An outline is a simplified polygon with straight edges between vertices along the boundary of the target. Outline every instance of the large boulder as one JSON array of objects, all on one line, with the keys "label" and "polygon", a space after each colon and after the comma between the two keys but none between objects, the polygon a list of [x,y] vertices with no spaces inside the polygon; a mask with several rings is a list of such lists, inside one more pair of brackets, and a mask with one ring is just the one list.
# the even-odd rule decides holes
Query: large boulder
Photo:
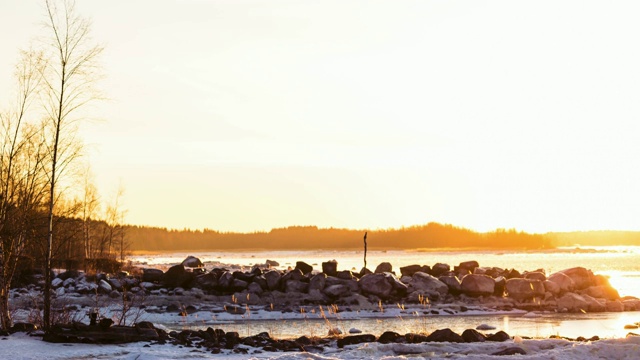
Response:
[{"label": "large boulder", "polygon": [[359,285],[360,290],[364,294],[369,294],[378,296],[382,299],[386,299],[390,296],[393,289],[393,286],[391,282],[388,278],[389,274],[377,273],[364,275],[360,280]]},{"label": "large boulder", "polygon": [[547,280],[554,283],[558,285],[559,291],[558,293],[561,294],[574,291],[576,287],[576,285],[573,279],[567,275],[561,272],[557,272],[549,276]]},{"label": "large boulder", "polygon": [[163,285],[167,287],[180,287],[184,288],[189,287],[190,283],[195,277],[192,272],[188,272],[182,264],[171,266],[164,275],[162,281]]},{"label": "large boulder", "polygon": [[275,270],[272,270],[265,272],[262,276],[266,279],[268,291],[269,290],[271,291],[279,289],[281,282],[281,280],[282,276],[280,272]]},{"label": "large boulder", "polygon": [[329,260],[331,261],[323,262],[322,265],[322,272],[329,276],[336,276],[337,274],[337,268],[338,264],[336,260]]},{"label": "large boulder", "polygon": [[216,273],[210,272],[209,273],[203,274],[196,276],[195,281],[195,286],[198,288],[205,290],[211,290],[215,288],[218,284],[218,279],[215,274]]},{"label": "large boulder", "polygon": [[409,265],[400,268],[400,273],[401,271],[402,276],[411,276],[416,273],[416,272],[421,271],[422,267],[421,265]]},{"label": "large boulder", "polygon": [[297,260],[295,269],[301,270],[302,274],[308,274],[312,272],[313,271],[313,267],[310,265],[302,261],[298,261]]},{"label": "large boulder", "polygon": [[412,279],[409,285],[408,292],[418,292],[423,295],[429,295],[436,294],[438,298],[443,297],[448,293],[449,289],[447,285],[433,276],[422,272],[416,272],[412,277]]},{"label": "large boulder", "polygon": [[524,278],[526,279],[533,280],[537,280],[542,282],[546,280],[547,280],[546,276],[543,272],[537,271],[533,271],[535,272],[528,272],[524,274]]},{"label": "large boulder", "polygon": [[567,293],[560,297],[556,299],[556,303],[558,311],[579,312],[587,311],[589,304],[587,300],[583,297],[575,293]]},{"label": "large boulder", "polygon": [[374,272],[375,273],[379,274],[382,273],[391,273],[392,271],[392,267],[391,263],[387,262],[381,262],[376,268]]},{"label": "large boulder", "polygon": [[189,255],[184,261],[183,259],[182,265],[185,267],[195,268],[199,268],[204,266],[200,259],[196,257]]},{"label": "large boulder", "polygon": [[595,285],[595,279],[594,275],[591,270],[581,267],[572,268],[560,271],[562,273],[570,277],[574,282],[577,290],[581,290],[591,286]]},{"label": "large boulder", "polygon": [[479,263],[477,261],[473,260],[471,261],[461,262],[458,267],[458,271],[473,273],[475,269],[479,267]]},{"label": "large boulder", "polygon": [[437,279],[448,286],[449,292],[453,295],[459,295],[461,292],[461,283],[457,276],[441,276]]},{"label": "large boulder", "polygon": [[149,268],[145,268],[143,269],[142,280],[144,282],[161,282],[164,275],[163,271],[159,269]]},{"label": "large boulder", "polygon": [[309,291],[316,290],[321,291],[325,288],[327,276],[325,273],[319,273],[311,277],[309,284]]},{"label": "large boulder", "polygon": [[560,294],[560,287],[557,283],[547,280],[546,279],[543,283],[544,287],[545,287],[545,291],[550,293],[554,296],[556,296]]},{"label": "large boulder", "polygon": [[304,293],[308,292],[309,284],[298,280],[287,280],[285,283],[285,292],[289,293],[293,292]]},{"label": "large boulder", "polygon": [[343,297],[348,296],[352,293],[350,287],[344,284],[336,284],[334,285],[328,286],[326,287],[322,290],[324,294],[333,298],[339,298]]},{"label": "large boulder", "polygon": [[489,296],[493,294],[495,289],[495,283],[494,279],[486,275],[472,274],[464,276],[461,282],[461,291],[465,294],[471,296]]},{"label": "large boulder", "polygon": [[595,298],[600,298],[610,300],[616,300],[620,298],[618,291],[610,285],[601,285],[597,286],[591,286],[583,290],[581,293],[591,296]]},{"label": "large boulder", "polygon": [[431,269],[431,275],[437,277],[444,274],[445,273],[450,271],[450,265],[442,263],[436,263]]},{"label": "large boulder", "polygon": [[538,280],[525,279],[519,278],[515,278],[506,280],[506,284],[505,288],[507,293],[509,297],[518,300],[526,300],[534,298],[539,298],[544,296],[545,292],[545,288],[542,282]]}]

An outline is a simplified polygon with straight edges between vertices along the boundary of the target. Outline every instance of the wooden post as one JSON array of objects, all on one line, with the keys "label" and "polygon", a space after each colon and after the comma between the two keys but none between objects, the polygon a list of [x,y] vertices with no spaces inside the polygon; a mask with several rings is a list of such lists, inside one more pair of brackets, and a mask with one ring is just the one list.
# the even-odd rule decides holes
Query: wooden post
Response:
[{"label": "wooden post", "polygon": [[364,237],[364,268],[366,268],[367,264],[366,258],[367,252],[367,232],[365,232]]}]

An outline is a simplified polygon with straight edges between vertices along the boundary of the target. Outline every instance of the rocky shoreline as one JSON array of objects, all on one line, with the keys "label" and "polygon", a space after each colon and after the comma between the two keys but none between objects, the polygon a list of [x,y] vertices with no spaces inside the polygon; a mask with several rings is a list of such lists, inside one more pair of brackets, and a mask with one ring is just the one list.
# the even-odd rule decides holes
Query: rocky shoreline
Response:
[{"label": "rocky shoreline", "polygon": [[[328,324],[343,311],[374,315],[397,305],[400,313],[423,317],[441,314],[462,314],[475,311],[495,312],[530,311],[569,313],[640,310],[640,299],[620,296],[605,277],[582,267],[571,268],[548,275],[543,270],[523,271],[480,266],[476,261],[463,262],[453,267],[447,264],[413,265],[400,268],[398,275],[390,263],[380,263],[373,272],[365,268],[358,273],[348,270],[339,270],[337,260],[323,262],[320,270],[299,261],[295,267],[285,270],[274,269],[280,265],[271,260],[247,270],[220,267],[208,268],[196,257],[188,257],[182,263],[170,267],[166,270],[144,267],[112,274],[100,273],[91,275],[76,271],[61,271],[52,281],[57,314],[64,320],[48,334],[40,333],[31,325],[17,324],[51,342],[114,343],[136,341],[147,341],[193,347],[215,353],[225,350],[241,353],[249,348],[253,351],[320,351],[324,348],[370,342],[386,343],[506,341],[513,338],[501,331],[495,334],[482,334],[471,328],[459,335],[448,329],[437,330],[429,334],[408,333],[404,335],[388,331],[377,337],[371,334],[358,334],[357,328],[345,336],[337,327],[318,337],[310,335],[292,339],[275,339],[268,332],[242,337],[236,332],[209,327],[205,330],[166,331],[136,317],[141,311],[148,313],[170,313],[182,316],[195,313],[217,314],[248,321],[252,311],[310,314],[326,319]],[[11,291],[11,301],[18,308],[34,307],[33,294],[41,290],[42,280],[36,277],[31,284]],[[110,306],[111,314],[99,313]],[[85,324],[94,312],[91,325]]]}]

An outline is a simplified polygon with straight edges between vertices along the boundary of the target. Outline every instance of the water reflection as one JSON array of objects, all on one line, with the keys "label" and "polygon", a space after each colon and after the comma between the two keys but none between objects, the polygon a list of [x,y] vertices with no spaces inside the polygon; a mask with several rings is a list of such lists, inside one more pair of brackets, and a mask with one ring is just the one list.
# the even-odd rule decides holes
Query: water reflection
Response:
[{"label": "water reflection", "polygon": [[539,338],[547,338],[553,335],[574,338],[581,337],[590,338],[597,335],[601,338],[623,338],[631,331],[623,328],[627,325],[640,322],[640,312],[636,312],[577,314],[543,314],[535,317],[516,315],[435,316],[401,316],[390,318],[334,319],[329,321],[315,318],[296,320],[287,319],[238,321],[224,322],[217,321],[201,322],[195,326],[182,323],[162,324],[173,330],[194,329],[205,329],[210,326],[221,328],[227,331],[237,331],[243,336],[252,335],[265,331],[275,337],[284,338],[307,336],[326,336],[330,327],[338,327],[346,334],[352,327],[378,336],[387,331],[393,331],[403,334],[410,332],[429,333],[438,329],[448,328],[460,334],[467,329],[474,329],[481,324],[487,324],[497,329],[480,332],[493,333],[503,330],[512,336]]}]

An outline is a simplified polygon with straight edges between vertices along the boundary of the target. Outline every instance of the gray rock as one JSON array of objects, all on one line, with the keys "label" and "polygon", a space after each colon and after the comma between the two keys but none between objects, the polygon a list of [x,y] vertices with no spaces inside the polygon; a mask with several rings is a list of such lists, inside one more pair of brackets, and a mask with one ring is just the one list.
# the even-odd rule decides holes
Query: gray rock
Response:
[{"label": "gray rock", "polygon": [[146,269],[143,269],[142,281],[145,282],[161,282],[164,275],[164,273],[162,270],[158,269],[148,268],[144,268]]},{"label": "gray rock", "polygon": [[282,276],[281,276],[280,272],[279,272],[275,270],[271,270],[263,274],[263,277],[266,279],[268,290],[272,291],[275,290],[279,289]]},{"label": "gray rock", "polygon": [[297,260],[295,269],[301,270],[302,274],[308,274],[312,272],[313,271],[313,267],[310,265],[302,261],[298,261]]},{"label": "gray rock", "polygon": [[73,286],[77,283],[76,282],[74,278],[68,278],[63,282],[62,286],[66,287]]},{"label": "gray rock", "polygon": [[595,278],[591,270],[586,269],[582,267],[576,267],[560,271],[562,273],[570,277],[574,282],[577,290],[581,290],[591,286],[595,285]]},{"label": "gray rock", "polygon": [[437,277],[445,273],[450,271],[450,265],[441,263],[436,263],[431,269],[431,274],[435,277]]},{"label": "gray rock", "polygon": [[54,289],[59,287],[62,286],[64,281],[59,278],[55,278],[51,281],[51,285]]},{"label": "gray rock", "polygon": [[320,273],[311,277],[309,284],[309,291],[313,290],[317,290],[321,291],[325,288],[327,276],[326,273]]},{"label": "gray rock", "polygon": [[188,256],[185,260],[183,260],[181,264],[185,267],[196,268],[202,267],[204,266],[200,259],[196,257],[192,256]]},{"label": "gray rock", "polygon": [[263,293],[263,291],[262,287],[258,284],[254,282],[252,283],[250,283],[247,287],[247,291],[250,293],[255,294],[259,294]]},{"label": "gray rock", "polygon": [[327,295],[328,296],[335,298],[341,297],[348,296],[351,294],[351,290],[347,285],[341,284],[336,284],[324,288],[323,293]]},{"label": "gray rock", "polygon": [[545,292],[545,288],[543,284],[540,280],[536,280],[519,278],[512,279],[507,279],[505,288],[507,293],[508,297],[518,300],[526,300],[536,298],[540,298],[544,296]]},{"label": "gray rock", "polygon": [[99,291],[106,294],[110,293],[113,290],[111,286],[108,282],[104,280],[100,280],[99,284],[98,282]]},{"label": "gray rock", "polygon": [[392,267],[391,263],[387,262],[381,262],[376,268],[374,272],[374,273],[378,274],[383,273],[392,273]]},{"label": "gray rock", "polygon": [[449,292],[454,295],[457,295],[461,293],[461,283],[457,276],[441,276],[437,279],[447,285]]},{"label": "gray rock", "polygon": [[323,262],[322,265],[322,272],[329,276],[336,276],[337,274],[337,268],[338,264],[336,260],[329,260],[331,261]]},{"label": "gray rock", "polygon": [[377,274],[369,274],[365,275],[360,279],[359,284],[360,291],[364,294],[368,294],[375,295],[383,299],[388,299],[393,289],[393,285],[391,283],[388,278],[388,274],[383,274],[379,273]]},{"label": "gray rock", "polygon": [[568,292],[573,292],[576,287],[575,283],[573,279],[567,275],[561,272],[557,272],[549,276],[548,280],[558,285],[559,289],[559,293],[562,294]]},{"label": "gray rock", "polygon": [[422,267],[419,265],[407,265],[409,266],[402,267],[401,266],[400,271],[403,277],[406,276],[411,276],[417,272],[421,270]]},{"label": "gray rock", "polygon": [[461,282],[461,292],[469,296],[489,296],[493,294],[495,289],[495,283],[494,279],[486,275],[472,274],[464,276]]},{"label": "gray rock", "polygon": [[285,292],[289,293],[293,292],[302,293],[306,293],[308,290],[309,284],[298,280],[287,280],[285,283]]},{"label": "gray rock", "polygon": [[448,286],[433,276],[422,272],[417,272],[412,276],[412,280],[409,286],[408,292],[414,292],[419,291],[422,295],[429,294],[438,294],[438,296],[443,297],[448,293]]}]

